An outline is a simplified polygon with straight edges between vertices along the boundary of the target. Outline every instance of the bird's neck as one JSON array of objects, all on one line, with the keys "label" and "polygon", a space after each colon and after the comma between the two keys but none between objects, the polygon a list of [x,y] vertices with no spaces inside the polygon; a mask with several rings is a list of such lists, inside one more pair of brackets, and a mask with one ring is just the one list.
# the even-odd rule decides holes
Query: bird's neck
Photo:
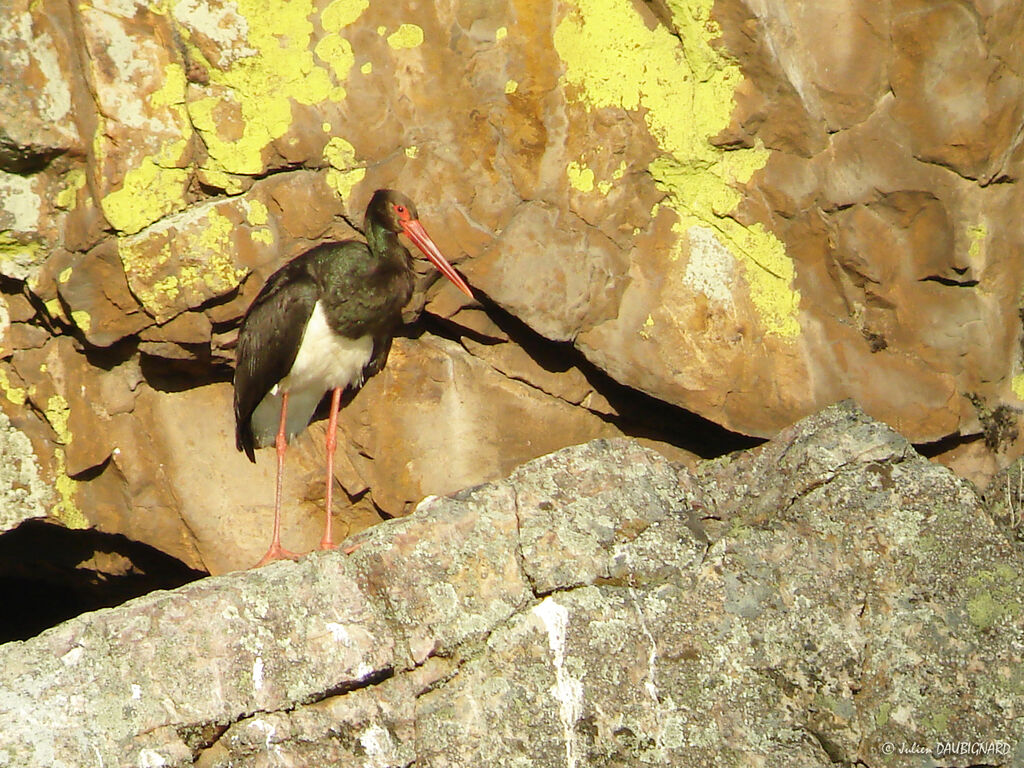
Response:
[{"label": "bird's neck", "polygon": [[373,221],[366,221],[365,231],[368,247],[377,259],[383,262],[393,262],[395,266],[410,267],[410,254],[399,239],[397,234]]}]

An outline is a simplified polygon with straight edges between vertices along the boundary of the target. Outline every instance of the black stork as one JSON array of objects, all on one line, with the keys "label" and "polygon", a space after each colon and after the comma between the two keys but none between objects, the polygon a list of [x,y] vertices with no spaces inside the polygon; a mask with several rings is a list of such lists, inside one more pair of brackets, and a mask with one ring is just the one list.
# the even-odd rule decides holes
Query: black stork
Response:
[{"label": "black stork", "polygon": [[331,531],[333,467],[338,411],[342,393],[348,387],[356,388],[384,367],[403,307],[411,298],[414,282],[411,255],[398,237],[404,233],[435,266],[467,296],[474,297],[469,287],[450,265],[420,223],[414,203],[398,190],[377,189],[366,210],[364,232],[367,242],[347,241],[319,245],[295,258],[271,275],[245,314],[239,332],[234,380],[234,403],[237,448],[255,462],[254,448],[276,445],[277,472],[272,543],[257,567],[277,559],[299,557],[281,547],[280,532],[282,478],[287,442],[305,428],[325,393],[332,392],[326,439],[326,521],[320,549],[335,549]]}]

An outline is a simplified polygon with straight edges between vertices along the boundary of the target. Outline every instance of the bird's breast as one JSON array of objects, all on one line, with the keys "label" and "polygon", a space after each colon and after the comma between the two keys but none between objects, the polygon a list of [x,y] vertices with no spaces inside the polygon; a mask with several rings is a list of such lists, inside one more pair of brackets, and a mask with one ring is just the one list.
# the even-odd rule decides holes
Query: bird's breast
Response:
[{"label": "bird's breast", "polygon": [[319,390],[320,394],[338,387],[361,386],[363,379],[363,373],[372,356],[374,344],[371,334],[356,338],[348,338],[331,330],[322,303],[317,300],[305,329],[295,360],[288,373],[278,384],[275,390],[291,391],[297,389]]}]

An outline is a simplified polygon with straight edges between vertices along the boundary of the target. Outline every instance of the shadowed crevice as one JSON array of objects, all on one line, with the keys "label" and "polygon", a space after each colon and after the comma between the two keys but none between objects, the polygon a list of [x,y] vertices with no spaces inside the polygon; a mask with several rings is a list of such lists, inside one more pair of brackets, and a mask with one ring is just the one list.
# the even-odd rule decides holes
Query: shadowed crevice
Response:
[{"label": "shadowed crevice", "polygon": [[159,589],[172,589],[207,575],[156,549],[118,534],[108,534],[93,530],[73,530],[33,519],[0,536],[0,594],[5,595],[3,616],[0,620],[0,643],[29,638],[50,627],[85,612],[118,605],[131,599]]}]

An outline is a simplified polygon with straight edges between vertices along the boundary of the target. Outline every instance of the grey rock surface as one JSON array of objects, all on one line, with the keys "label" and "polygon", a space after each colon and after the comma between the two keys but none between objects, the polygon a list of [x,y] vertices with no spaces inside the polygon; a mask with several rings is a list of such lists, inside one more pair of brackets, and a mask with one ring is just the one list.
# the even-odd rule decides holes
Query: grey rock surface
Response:
[{"label": "grey rock surface", "polygon": [[1024,762],[1024,556],[990,519],[973,487],[915,454],[904,438],[845,403],[811,416],[757,449],[703,464],[692,474],[630,440],[601,440],[552,453],[518,468],[508,479],[422,502],[415,513],[359,534],[354,554],[317,553],[300,561],[216,577],[74,619],[29,641],[0,646],[0,766],[118,766],[633,766],[1018,766]]},{"label": "grey rock surface", "polygon": [[51,486],[42,478],[38,462],[29,438],[12,424],[7,415],[0,411],[0,505],[0,532],[11,530],[26,520],[45,517],[49,506],[53,503],[55,495]]}]

